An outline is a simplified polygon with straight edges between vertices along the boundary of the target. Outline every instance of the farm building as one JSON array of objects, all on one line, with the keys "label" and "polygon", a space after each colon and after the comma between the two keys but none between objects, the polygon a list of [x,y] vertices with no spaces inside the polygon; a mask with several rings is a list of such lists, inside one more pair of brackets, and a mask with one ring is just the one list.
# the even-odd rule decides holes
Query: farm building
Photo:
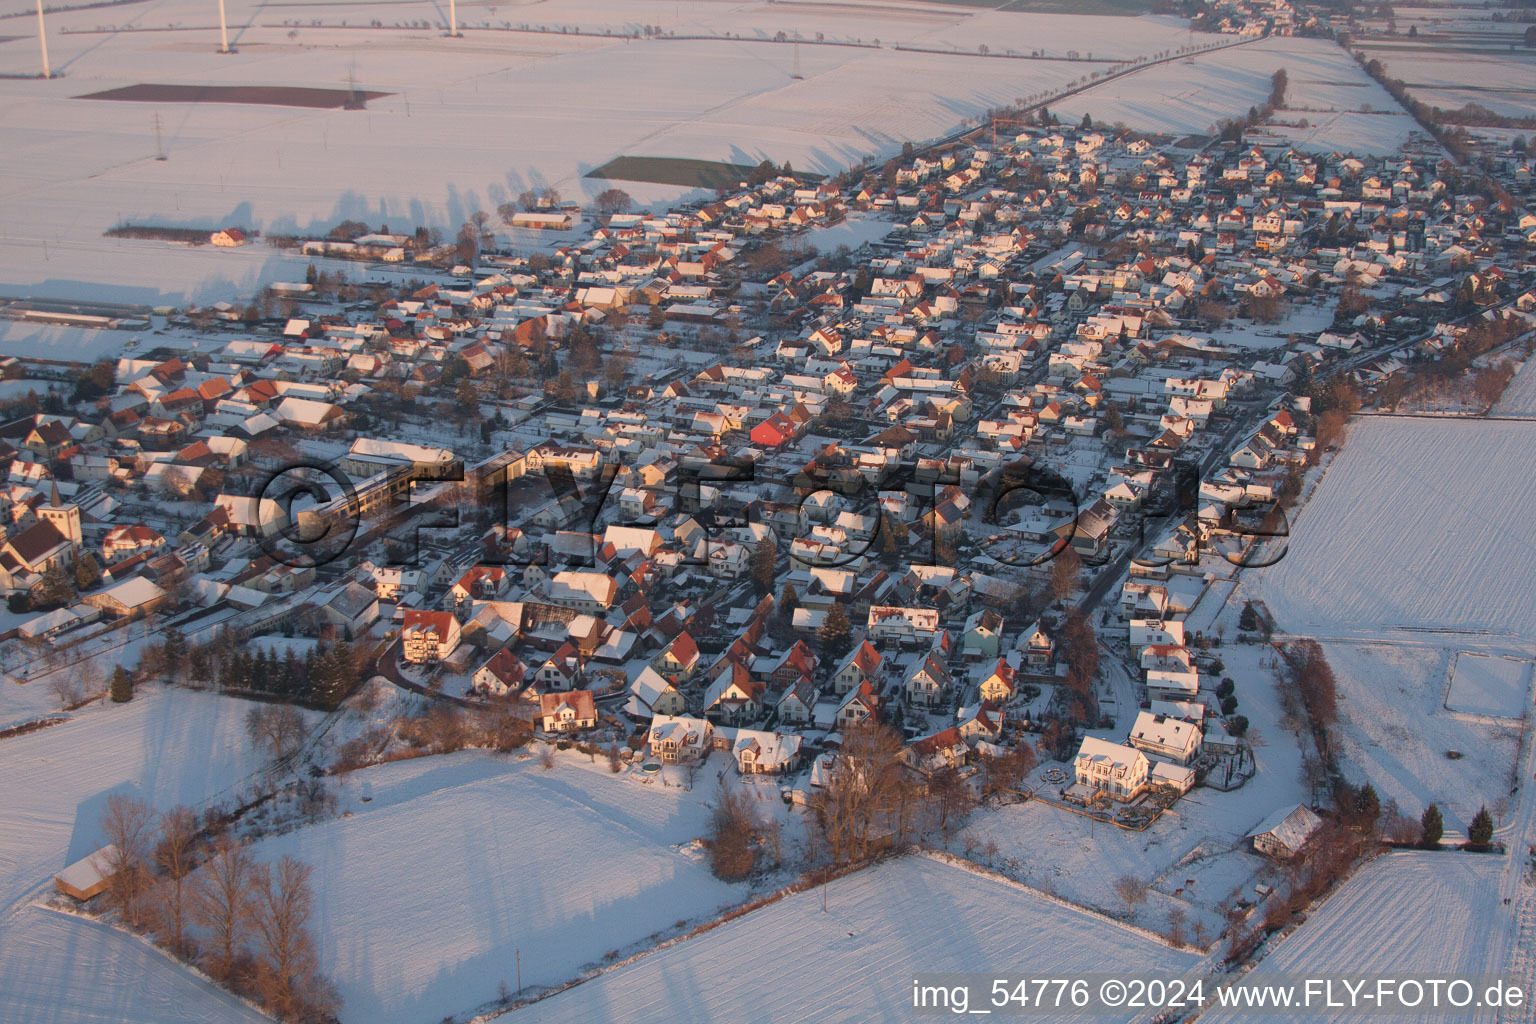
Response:
[{"label": "farm building", "polygon": [[111,862],[116,854],[116,848],[109,845],[68,866],[54,878],[57,891],[82,902],[90,899],[105,890],[112,877]]},{"label": "farm building", "polygon": [[1277,811],[1262,822],[1245,837],[1252,840],[1255,852],[1277,859],[1288,859],[1300,851],[1307,841],[1322,825],[1321,818],[1304,805],[1296,804]]}]

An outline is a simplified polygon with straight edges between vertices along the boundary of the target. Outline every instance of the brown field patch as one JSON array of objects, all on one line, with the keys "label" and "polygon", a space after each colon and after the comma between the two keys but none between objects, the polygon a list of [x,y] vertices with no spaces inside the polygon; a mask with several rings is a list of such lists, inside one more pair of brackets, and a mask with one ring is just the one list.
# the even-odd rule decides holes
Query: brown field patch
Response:
[{"label": "brown field patch", "polygon": [[354,94],[348,90],[309,87],[273,86],[227,86],[142,83],[73,97],[80,99],[150,102],[227,103],[282,106],[320,109],[344,108],[355,99],[368,101],[392,95],[386,92],[360,91]]}]

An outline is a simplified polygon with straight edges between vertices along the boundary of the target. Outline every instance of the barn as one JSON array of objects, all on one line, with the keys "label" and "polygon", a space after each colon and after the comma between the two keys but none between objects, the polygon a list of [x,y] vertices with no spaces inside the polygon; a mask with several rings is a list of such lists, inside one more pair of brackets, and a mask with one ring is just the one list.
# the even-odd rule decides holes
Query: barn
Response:
[{"label": "barn", "polygon": [[116,855],[116,848],[109,845],[68,866],[54,878],[57,891],[82,902],[88,900],[104,891],[110,882],[113,873],[110,866]]}]

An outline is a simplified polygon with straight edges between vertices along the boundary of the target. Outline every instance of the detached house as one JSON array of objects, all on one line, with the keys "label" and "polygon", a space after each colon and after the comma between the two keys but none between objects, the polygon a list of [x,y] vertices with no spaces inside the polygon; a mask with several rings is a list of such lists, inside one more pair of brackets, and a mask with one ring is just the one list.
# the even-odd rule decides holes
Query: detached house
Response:
[{"label": "detached house", "polygon": [[572,732],[596,726],[596,714],[594,696],[590,690],[576,690],[572,692],[543,694],[540,699],[541,727],[547,732]]},{"label": "detached house", "polygon": [[785,774],[792,771],[799,765],[801,738],[798,734],[788,734],[747,729],[741,729],[737,731],[733,751],[739,773],[744,774]]},{"label": "detached house", "polygon": [[478,692],[500,697],[523,689],[527,675],[527,667],[510,648],[503,648],[490,658],[472,677],[472,684]]},{"label": "detached house", "polygon": [[1140,750],[1112,743],[1090,736],[1084,738],[1074,764],[1076,786],[1081,788],[1083,797],[1091,800],[1103,795],[1118,801],[1128,801],[1141,794],[1147,786],[1150,773],[1150,761]]},{"label": "detached house", "polygon": [[664,677],[653,668],[648,666],[630,683],[630,698],[625,711],[635,717],[655,717],[681,714],[686,708],[686,701],[682,694],[672,682]]},{"label": "detached house", "polygon": [[940,657],[930,654],[915,667],[903,682],[903,690],[909,702],[915,706],[931,708],[944,702],[948,696],[952,685],[950,673]]},{"label": "detached house", "polygon": [[1013,697],[1016,690],[1016,669],[1004,658],[999,658],[993,672],[980,683],[979,692],[982,699],[999,704],[1003,704]]},{"label": "detached house", "polygon": [[868,641],[864,641],[860,646],[850,653],[836,670],[833,677],[833,693],[841,696],[868,682],[877,692],[883,681],[883,657]]},{"label": "detached house", "polygon": [[1141,711],[1130,731],[1128,741],[1130,745],[1148,754],[1181,766],[1187,766],[1200,756],[1202,737],[1200,727],[1192,722],[1147,711]]},{"label": "detached house", "polygon": [[870,683],[864,682],[845,696],[838,707],[835,716],[836,727],[840,729],[847,728],[863,721],[873,720],[878,717],[880,698]]},{"label": "detached house", "polygon": [[653,720],[648,735],[648,745],[651,756],[665,763],[690,763],[702,759],[712,747],[714,736],[714,725],[705,719],[684,716],[657,715]]}]

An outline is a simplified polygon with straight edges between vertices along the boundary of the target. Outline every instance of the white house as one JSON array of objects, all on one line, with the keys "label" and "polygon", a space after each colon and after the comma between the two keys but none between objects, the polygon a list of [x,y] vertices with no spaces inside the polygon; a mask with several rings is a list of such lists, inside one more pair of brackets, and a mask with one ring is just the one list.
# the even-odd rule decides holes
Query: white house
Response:
[{"label": "white house", "polygon": [[1140,750],[1090,736],[1084,738],[1074,764],[1076,785],[1089,792],[1083,794],[1091,798],[1103,794],[1120,801],[1131,800],[1146,788],[1150,772],[1150,761]]},{"label": "white house", "polygon": [[906,640],[930,638],[939,629],[940,613],[935,609],[887,606],[872,606],[869,610],[867,622],[868,633],[872,638]]},{"label": "white house", "polygon": [[1203,737],[1199,726],[1192,722],[1147,711],[1140,711],[1127,739],[1130,745],[1148,754],[1182,766],[1189,764],[1199,756]]},{"label": "white house", "polygon": [[649,733],[649,748],[651,756],[665,763],[687,763],[699,760],[708,752],[713,742],[714,726],[706,719],[683,716],[657,715],[652,721]]},{"label": "white house", "polygon": [[793,770],[799,759],[801,737],[795,733],[786,734],[747,729],[738,729],[733,751],[740,774],[784,773]]},{"label": "white house", "polygon": [[541,695],[541,725],[545,732],[571,732],[594,727],[596,723],[596,713],[593,693],[587,689],[560,693],[548,693]]}]

